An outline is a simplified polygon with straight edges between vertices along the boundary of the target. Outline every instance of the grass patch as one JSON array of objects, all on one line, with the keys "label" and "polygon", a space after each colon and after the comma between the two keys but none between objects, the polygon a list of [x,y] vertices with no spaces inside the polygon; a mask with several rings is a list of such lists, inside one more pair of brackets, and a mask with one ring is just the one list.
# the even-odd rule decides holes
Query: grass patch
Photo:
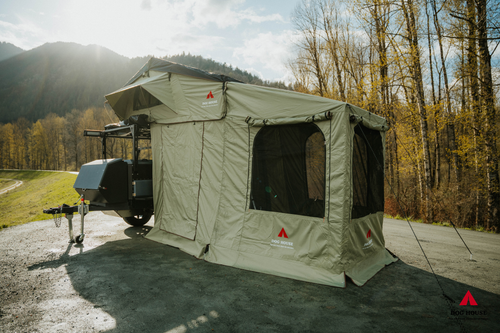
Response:
[{"label": "grass patch", "polygon": [[8,171],[0,170],[0,178],[6,178],[22,180],[24,183],[19,187],[0,196],[0,229],[15,225],[23,224],[28,222],[51,219],[52,215],[43,214],[43,209],[59,206],[63,203],[72,204],[78,200],[79,195],[73,188],[77,175],[61,172],[33,171]]}]

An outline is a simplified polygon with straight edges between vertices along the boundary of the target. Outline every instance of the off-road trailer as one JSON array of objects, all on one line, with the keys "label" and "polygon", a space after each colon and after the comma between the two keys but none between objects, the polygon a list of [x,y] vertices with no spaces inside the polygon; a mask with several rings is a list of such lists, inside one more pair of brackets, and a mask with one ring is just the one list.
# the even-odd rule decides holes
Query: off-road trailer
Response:
[{"label": "off-road trailer", "polygon": [[[104,130],[85,130],[83,136],[100,138],[102,143],[102,158],[83,165],[73,186],[80,195],[80,199],[78,203],[72,206],[65,204],[58,207],[43,210],[44,213],[59,216],[64,215],[68,221],[70,242],[82,243],[84,239],[84,216],[91,211],[102,211],[106,213],[114,212],[124,219],[129,224],[135,226],[141,226],[148,222],[154,212],[153,205],[152,172],[152,160],[139,159],[140,151],[152,147],[142,148],[138,147],[138,140],[151,140],[149,125],[140,117],[135,116],[116,124],[106,125]],[[133,145],[133,157],[130,161],[119,158],[107,159],[106,142],[108,138],[132,139]],[[75,238],[73,234],[72,218],[75,213],[79,213],[81,217],[81,233]]]}]

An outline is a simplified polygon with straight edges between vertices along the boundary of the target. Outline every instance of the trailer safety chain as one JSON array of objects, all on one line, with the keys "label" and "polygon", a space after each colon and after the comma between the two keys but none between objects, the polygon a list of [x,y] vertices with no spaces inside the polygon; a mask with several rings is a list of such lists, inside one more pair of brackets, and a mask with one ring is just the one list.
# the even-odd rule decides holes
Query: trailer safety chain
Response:
[{"label": "trailer safety chain", "polygon": [[56,227],[59,228],[61,226],[62,218],[62,206],[59,206],[59,212],[52,214],[54,221]]}]

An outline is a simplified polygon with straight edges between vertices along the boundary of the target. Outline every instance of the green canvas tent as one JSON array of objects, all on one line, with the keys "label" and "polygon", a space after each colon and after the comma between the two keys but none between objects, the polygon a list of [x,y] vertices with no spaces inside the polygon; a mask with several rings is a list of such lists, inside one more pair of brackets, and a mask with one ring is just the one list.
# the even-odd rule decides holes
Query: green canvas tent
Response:
[{"label": "green canvas tent", "polygon": [[123,88],[106,96],[111,107],[122,121],[134,115],[146,115],[150,123],[152,147],[155,225],[146,238],[176,247],[196,257],[211,262],[306,281],[344,288],[346,274],[358,285],[362,285],[382,268],[396,260],[386,249],[382,230],[384,201],[383,187],[385,132],[388,128],[385,119],[350,104],[310,95],[241,83],[228,77],[217,75],[158,59],[152,58]]}]

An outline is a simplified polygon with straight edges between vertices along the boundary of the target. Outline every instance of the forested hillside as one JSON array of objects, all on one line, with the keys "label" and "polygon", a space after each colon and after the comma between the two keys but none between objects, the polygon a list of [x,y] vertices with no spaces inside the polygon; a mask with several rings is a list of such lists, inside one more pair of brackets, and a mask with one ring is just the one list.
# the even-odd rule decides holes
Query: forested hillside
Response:
[{"label": "forested hillside", "polygon": [[102,106],[104,102],[104,94],[120,88],[142,65],[148,58],[141,58],[129,59],[102,47],[94,45],[84,46],[78,44],[58,42],[52,44],[48,43],[29,51],[24,52],[16,56],[0,62],[0,122],[8,122],[13,121],[20,117],[33,121],[44,117],[51,112],[62,116],[73,109],[84,109],[94,106]]},{"label": "forested hillside", "polygon": [[9,58],[24,52],[24,50],[12,44],[5,42],[0,42],[0,61],[2,61]]}]

